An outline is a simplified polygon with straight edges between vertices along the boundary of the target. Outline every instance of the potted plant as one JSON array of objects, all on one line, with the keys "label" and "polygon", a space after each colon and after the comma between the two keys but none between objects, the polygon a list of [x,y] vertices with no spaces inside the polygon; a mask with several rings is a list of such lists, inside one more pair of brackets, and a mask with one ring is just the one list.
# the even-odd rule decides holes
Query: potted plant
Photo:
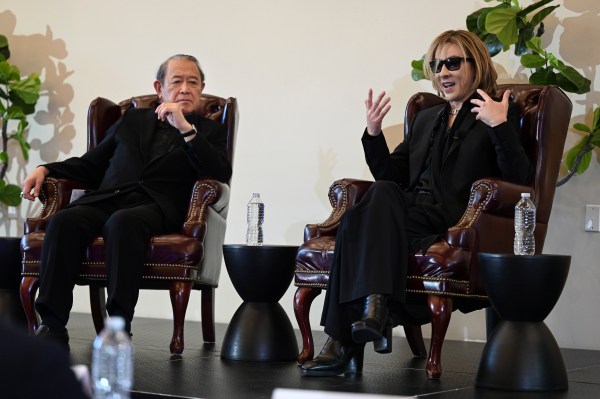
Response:
[{"label": "potted plant", "polygon": [[[543,20],[555,10],[560,5],[547,5],[555,0],[541,0],[522,9],[518,0],[483,0],[488,3],[494,1],[499,3],[492,7],[485,7],[475,11],[466,17],[466,24],[468,30],[478,35],[486,44],[492,57],[503,51],[508,51],[512,46],[515,55],[519,56],[521,65],[533,71],[529,78],[529,84],[546,85],[556,85],[565,91],[578,94],[583,94],[590,91],[591,81],[580,74],[577,70],[561,61],[555,55],[544,50],[542,46],[541,37],[544,32]],[[600,112],[597,108],[594,112],[594,119],[591,127],[581,124],[575,124],[574,129],[588,134],[580,142],[567,152],[566,163],[569,173],[556,184],[561,186],[576,173],[581,173],[588,168],[591,158],[591,152],[594,146],[600,147],[600,121]],[[411,61],[413,80],[425,79],[423,72],[423,59]]]},{"label": "potted plant", "polygon": [[7,181],[6,175],[10,165],[10,158],[8,150],[9,141],[13,140],[19,143],[23,158],[27,161],[30,147],[24,135],[28,126],[27,116],[35,112],[35,106],[40,96],[40,90],[41,82],[38,73],[33,73],[26,77],[22,77],[18,67],[9,63],[10,53],[7,37],[0,35],[0,118],[2,138],[2,145],[0,155],[0,202],[8,206],[17,206],[21,204],[20,187]]},{"label": "potted plant", "polygon": [[[39,74],[35,73],[23,78],[18,67],[9,63],[10,53],[7,37],[0,35],[0,119],[2,138],[2,145],[0,155],[0,203],[6,206],[17,206],[21,204],[20,187],[8,182],[6,175],[10,165],[10,157],[8,149],[10,139],[18,142],[24,159],[28,161],[28,154],[30,147],[26,139],[25,134],[28,124],[26,116],[33,113],[37,102],[40,96],[40,88],[41,84]],[[0,237],[0,258],[2,262],[0,269],[0,320],[8,320],[24,325],[24,315],[19,298],[19,286],[21,265],[20,242],[20,237]]]}]

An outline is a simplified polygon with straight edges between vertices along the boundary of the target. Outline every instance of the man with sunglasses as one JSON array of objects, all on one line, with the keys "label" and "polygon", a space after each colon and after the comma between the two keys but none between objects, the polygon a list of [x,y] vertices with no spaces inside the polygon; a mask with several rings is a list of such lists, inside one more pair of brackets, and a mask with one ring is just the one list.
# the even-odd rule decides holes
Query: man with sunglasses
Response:
[{"label": "man with sunglasses", "polygon": [[[497,75],[485,44],[475,35],[467,31],[447,31],[436,37],[427,53],[424,73],[432,80],[434,87],[448,102],[423,110],[416,115],[406,139],[390,154],[382,130],[382,121],[390,108],[389,99],[383,92],[375,98],[371,89],[366,100],[367,127],[362,138],[366,160],[375,180],[359,203],[348,208],[339,226],[322,319],[325,331],[330,337],[318,357],[302,365],[302,374],[309,376],[327,376],[361,372],[365,342],[373,341],[376,352],[387,353],[391,352],[391,326],[404,318],[427,322],[430,314],[426,304],[405,304],[408,253],[424,252],[460,219],[467,205],[471,184],[482,177],[497,177],[520,184],[527,184],[531,171],[531,165],[518,135],[520,115],[518,107],[509,100],[510,92],[505,92],[501,99],[495,100]],[[441,374],[441,370],[426,370],[431,379]]]}]

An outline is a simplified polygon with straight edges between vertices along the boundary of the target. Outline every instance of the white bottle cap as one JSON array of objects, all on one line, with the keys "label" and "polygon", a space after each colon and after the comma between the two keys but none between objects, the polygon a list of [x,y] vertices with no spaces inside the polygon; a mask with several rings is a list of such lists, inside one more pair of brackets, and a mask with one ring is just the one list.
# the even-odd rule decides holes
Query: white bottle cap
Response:
[{"label": "white bottle cap", "polygon": [[521,193],[521,197],[528,198],[530,197],[530,193]]},{"label": "white bottle cap", "polygon": [[107,327],[111,328],[113,330],[117,331],[124,330],[125,326],[125,321],[123,317],[117,316],[113,316],[115,317],[108,317],[105,322]]}]

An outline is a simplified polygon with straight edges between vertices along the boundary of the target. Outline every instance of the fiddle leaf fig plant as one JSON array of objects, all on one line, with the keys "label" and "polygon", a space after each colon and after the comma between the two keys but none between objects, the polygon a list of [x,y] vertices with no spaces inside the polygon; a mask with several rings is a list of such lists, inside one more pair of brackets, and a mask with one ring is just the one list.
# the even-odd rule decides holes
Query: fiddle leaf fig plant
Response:
[{"label": "fiddle leaf fig plant", "polygon": [[19,145],[23,158],[27,161],[29,157],[29,151],[30,147],[24,135],[28,126],[27,115],[34,113],[36,104],[40,96],[41,81],[38,73],[33,73],[26,77],[22,77],[19,68],[9,62],[10,52],[7,38],[0,34],[0,118],[2,138],[2,145],[0,155],[0,203],[10,206],[17,206],[21,203],[20,186],[8,183],[6,176],[11,161],[8,150],[10,140],[16,141]]}]

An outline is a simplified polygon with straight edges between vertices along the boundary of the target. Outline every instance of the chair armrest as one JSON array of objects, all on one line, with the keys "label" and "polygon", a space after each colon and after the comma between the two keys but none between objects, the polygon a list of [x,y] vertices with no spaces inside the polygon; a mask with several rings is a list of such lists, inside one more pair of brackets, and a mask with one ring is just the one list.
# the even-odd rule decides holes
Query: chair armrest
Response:
[{"label": "chair armrest", "polygon": [[479,180],[472,184],[468,205],[463,215],[457,224],[448,230],[445,239],[451,245],[459,247],[470,247],[478,223],[484,215],[502,218],[514,219],[514,209],[515,205],[520,199],[521,193],[527,192],[534,196],[534,191],[532,187],[520,185],[497,179],[489,178]]},{"label": "chair armrest", "polygon": [[534,191],[532,187],[515,184],[498,179],[489,178],[476,181],[472,186],[468,205],[462,217],[456,225],[456,227],[470,227],[475,222],[482,212],[504,217],[514,218],[514,207],[519,200],[522,193],[527,192],[534,196]]},{"label": "chair armrest", "polygon": [[211,211],[215,213],[225,220],[227,216],[230,192],[230,188],[227,184],[211,179],[202,179],[195,182],[189,204],[187,217],[183,225],[182,234],[189,237],[202,238],[206,229],[207,220]]},{"label": "chair armrest", "polygon": [[346,210],[348,206],[352,205],[359,202],[373,182],[369,181],[355,179],[345,178],[336,181],[330,186],[328,196],[333,209],[329,216],[324,222],[316,224],[307,224],[304,230],[304,241],[321,236],[335,236],[342,216]]},{"label": "chair armrest", "polygon": [[39,199],[42,203],[42,208],[38,214],[34,217],[26,219],[24,223],[24,233],[28,234],[35,231],[44,231],[48,222],[53,215],[70,203],[72,192],[76,189],[85,189],[90,188],[90,185],[80,182],[72,180],[47,177],[42,184]]}]

